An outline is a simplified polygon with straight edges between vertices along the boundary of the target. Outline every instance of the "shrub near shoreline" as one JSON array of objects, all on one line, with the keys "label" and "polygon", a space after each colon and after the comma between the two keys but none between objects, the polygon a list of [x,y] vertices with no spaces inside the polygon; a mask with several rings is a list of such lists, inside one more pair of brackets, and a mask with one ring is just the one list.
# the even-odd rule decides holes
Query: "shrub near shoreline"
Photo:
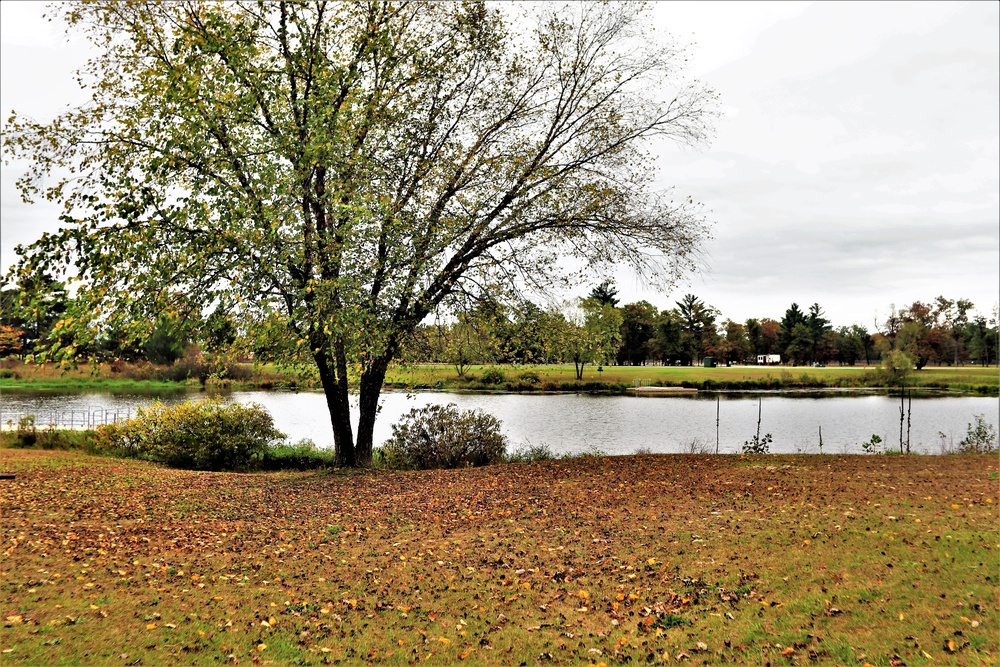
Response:
[{"label": "shrub near shoreline", "polygon": [[283,439],[285,435],[274,428],[272,418],[265,408],[256,404],[225,403],[217,398],[168,406],[159,404],[140,411],[136,417],[118,423],[97,427],[98,445],[122,456],[164,463],[173,467],[215,471],[252,469],[271,445]]}]

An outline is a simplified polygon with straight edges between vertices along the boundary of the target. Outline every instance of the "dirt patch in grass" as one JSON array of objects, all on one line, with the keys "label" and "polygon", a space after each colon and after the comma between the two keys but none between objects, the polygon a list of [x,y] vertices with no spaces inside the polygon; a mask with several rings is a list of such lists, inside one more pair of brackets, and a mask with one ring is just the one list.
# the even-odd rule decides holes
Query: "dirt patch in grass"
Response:
[{"label": "dirt patch in grass", "polygon": [[59,665],[264,664],[597,664],[946,665],[996,664],[998,653],[997,459],[984,457],[638,456],[506,465],[464,471],[232,474],[188,472],[77,453],[3,450],[1,469],[17,478],[0,482],[2,505],[2,663]]}]

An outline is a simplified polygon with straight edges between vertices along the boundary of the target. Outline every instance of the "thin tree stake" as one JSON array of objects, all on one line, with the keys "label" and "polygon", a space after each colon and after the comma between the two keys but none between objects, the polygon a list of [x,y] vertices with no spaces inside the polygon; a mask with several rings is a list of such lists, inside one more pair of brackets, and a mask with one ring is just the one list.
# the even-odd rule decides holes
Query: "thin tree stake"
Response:
[{"label": "thin tree stake", "polygon": [[719,454],[719,434],[720,412],[721,406],[720,408],[721,397],[717,395],[717,405],[716,434],[716,454]]},{"label": "thin tree stake", "polygon": [[912,413],[912,388],[908,392],[907,420],[906,441],[906,451],[908,455],[911,452],[910,445],[911,417]]},{"label": "thin tree stake", "polygon": [[904,414],[904,405],[905,387],[901,389],[901,401],[899,409],[900,413],[900,432],[899,437],[900,453],[903,454],[904,453],[903,444],[903,436]]},{"label": "thin tree stake", "polygon": [[760,439],[759,437],[761,421],[761,399],[759,396],[758,403],[758,417],[756,437],[758,444]]}]

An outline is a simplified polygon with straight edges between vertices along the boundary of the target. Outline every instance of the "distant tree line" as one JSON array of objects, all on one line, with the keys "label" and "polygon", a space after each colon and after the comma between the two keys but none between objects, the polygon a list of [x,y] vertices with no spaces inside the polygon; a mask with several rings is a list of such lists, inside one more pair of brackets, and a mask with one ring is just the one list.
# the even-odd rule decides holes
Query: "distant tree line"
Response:
[{"label": "distant tree line", "polygon": [[584,363],[629,365],[694,365],[711,356],[720,364],[756,363],[759,355],[780,355],[782,363],[794,365],[835,364],[844,365],[894,363],[920,369],[927,365],[997,364],[998,318],[975,314],[972,302],[937,297],[931,305],[919,301],[902,310],[890,306],[890,314],[871,330],[860,324],[834,327],[817,302],[805,309],[793,302],[780,320],[753,317],[742,323],[722,318],[720,311],[691,294],[684,295],[673,307],[661,311],[645,300],[621,305],[615,288],[607,281],[595,288],[574,307],[542,307],[527,300],[516,311],[483,301],[447,320],[422,327],[408,349],[412,361],[454,364],[461,375],[469,364],[499,363]]},{"label": "distant tree line", "polygon": [[[585,298],[545,307],[524,299],[517,308],[489,299],[465,303],[456,301],[433,322],[421,325],[405,346],[405,359],[415,363],[451,363],[460,375],[472,364],[530,364],[573,363],[580,378],[586,365],[695,365],[712,356],[720,364],[756,363],[759,355],[780,355],[783,364],[887,365],[894,368],[922,368],[928,365],[998,364],[997,312],[988,317],[976,312],[972,301],[939,297],[928,303],[918,301],[900,310],[891,305],[888,315],[870,330],[862,324],[834,327],[817,302],[804,310],[793,302],[780,320],[764,317],[735,322],[690,293],[662,311],[646,301],[621,304],[615,286],[607,281],[593,288]],[[72,347],[78,357],[99,360],[146,361],[170,365],[192,350],[222,353],[238,352],[264,360],[274,357],[287,338],[259,328],[252,337],[241,330],[237,308],[220,303],[207,315],[184,305],[183,297],[175,300],[177,307],[151,322],[110,322],[84,339],[67,333],[78,306],[62,283],[42,275],[0,292],[0,357],[31,358],[37,350]]]}]

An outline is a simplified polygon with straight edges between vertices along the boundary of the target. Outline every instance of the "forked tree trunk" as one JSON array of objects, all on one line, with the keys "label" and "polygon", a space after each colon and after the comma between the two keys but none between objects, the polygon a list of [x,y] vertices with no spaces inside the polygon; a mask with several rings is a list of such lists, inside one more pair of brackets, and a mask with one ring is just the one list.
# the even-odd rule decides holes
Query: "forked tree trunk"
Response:
[{"label": "forked tree trunk", "polygon": [[315,355],[334,434],[335,456],[335,465],[339,467],[369,467],[372,462],[375,423],[379,410],[379,397],[393,352],[375,360],[361,376],[359,391],[359,420],[356,442],[351,424],[350,399],[346,360],[336,355],[338,372],[334,372],[329,359],[322,355]]},{"label": "forked tree trunk", "polygon": [[329,360],[318,354],[316,360],[334,433],[335,463],[338,467],[354,467],[358,465],[350,417],[349,397],[348,386],[346,375],[335,374],[330,366]]}]

